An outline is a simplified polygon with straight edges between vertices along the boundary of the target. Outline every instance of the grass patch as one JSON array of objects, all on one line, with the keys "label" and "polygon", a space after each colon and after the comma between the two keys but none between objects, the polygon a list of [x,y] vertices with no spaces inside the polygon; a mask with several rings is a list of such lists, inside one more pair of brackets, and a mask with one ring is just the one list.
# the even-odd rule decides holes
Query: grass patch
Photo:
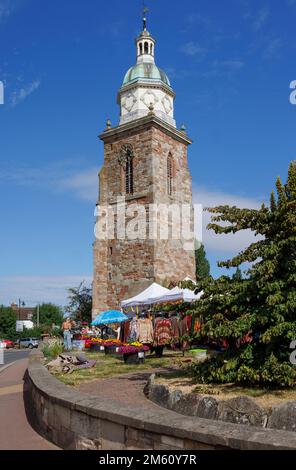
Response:
[{"label": "grass patch", "polygon": [[91,369],[74,370],[71,374],[64,374],[58,373],[52,374],[66,385],[74,386],[98,380],[135,372],[139,372],[151,369],[165,368],[169,368],[173,366],[173,355],[166,355],[162,358],[156,358],[153,356],[148,356],[143,364],[133,365],[129,365],[125,364],[120,356],[105,355],[101,353],[86,353],[88,357],[97,361],[96,366]]},{"label": "grass patch", "polygon": [[273,406],[288,401],[296,401],[296,389],[272,389],[256,387],[244,387],[233,384],[199,384],[189,371],[184,369],[175,371],[172,373],[169,372],[158,377],[157,381],[168,386],[173,390],[179,390],[185,393],[195,393],[203,395],[216,395],[219,400],[225,400],[241,396],[247,396],[254,399],[256,403],[266,409],[269,409]]}]

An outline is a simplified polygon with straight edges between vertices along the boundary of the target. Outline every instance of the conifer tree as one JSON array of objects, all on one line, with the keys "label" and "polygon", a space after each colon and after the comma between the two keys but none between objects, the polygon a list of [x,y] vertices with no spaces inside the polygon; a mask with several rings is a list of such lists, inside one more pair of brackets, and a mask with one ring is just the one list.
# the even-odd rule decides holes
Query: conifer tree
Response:
[{"label": "conifer tree", "polygon": [[202,244],[197,247],[195,251],[196,271],[196,280],[198,281],[204,278],[206,278],[210,276],[210,265],[208,260],[206,256],[206,252],[203,244]]}]

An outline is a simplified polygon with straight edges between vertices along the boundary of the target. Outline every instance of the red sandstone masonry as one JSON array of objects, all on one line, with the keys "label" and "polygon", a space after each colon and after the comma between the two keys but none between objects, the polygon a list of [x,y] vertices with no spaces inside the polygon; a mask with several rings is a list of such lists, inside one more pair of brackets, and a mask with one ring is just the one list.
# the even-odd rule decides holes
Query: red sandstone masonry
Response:
[{"label": "red sandstone masonry", "polygon": [[[162,204],[192,204],[192,183],[187,161],[187,147],[190,141],[185,135],[158,120],[153,116],[139,120],[132,126],[121,126],[103,134],[101,138],[105,143],[105,154],[104,167],[100,174],[100,204],[115,204],[118,196],[125,196],[124,172],[118,160],[122,145],[131,143],[134,153],[134,193],[133,197],[127,196],[127,206],[136,203],[144,204],[147,209],[151,203]],[[182,240],[147,240],[140,241],[124,240],[102,241],[96,240],[94,247],[93,315],[108,308],[119,308],[121,300],[134,296],[154,282],[165,283],[182,279],[188,276],[194,279],[195,273],[195,261],[194,252],[184,250]],[[167,159],[170,152],[172,154],[174,165],[173,195],[169,196],[167,190]]]}]

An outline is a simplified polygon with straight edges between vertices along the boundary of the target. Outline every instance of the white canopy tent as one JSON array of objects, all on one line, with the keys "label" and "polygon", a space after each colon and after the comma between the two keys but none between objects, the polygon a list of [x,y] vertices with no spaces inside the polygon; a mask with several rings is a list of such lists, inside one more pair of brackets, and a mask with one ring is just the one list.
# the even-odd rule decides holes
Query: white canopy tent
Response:
[{"label": "white canopy tent", "polygon": [[134,297],[130,299],[126,300],[121,303],[122,308],[126,308],[138,306],[152,305],[154,304],[170,302],[181,301],[190,303],[198,300],[202,297],[203,292],[198,293],[197,295],[192,291],[188,289],[183,289],[176,287],[170,290],[161,286],[156,283],[154,283],[141,293]]},{"label": "white canopy tent", "polygon": [[121,304],[122,308],[125,308],[137,306],[149,305],[153,304],[155,299],[163,296],[171,292],[170,291],[169,289],[165,288],[160,285],[156,283],[154,283],[151,285],[146,289],[135,297],[122,301]]},{"label": "white canopy tent", "polygon": [[203,292],[198,293],[197,295],[192,291],[189,289],[184,289],[177,287],[176,287],[172,289],[168,293],[156,299],[154,299],[154,303],[161,303],[179,301],[187,302],[189,303],[194,302],[200,299],[203,293]]}]

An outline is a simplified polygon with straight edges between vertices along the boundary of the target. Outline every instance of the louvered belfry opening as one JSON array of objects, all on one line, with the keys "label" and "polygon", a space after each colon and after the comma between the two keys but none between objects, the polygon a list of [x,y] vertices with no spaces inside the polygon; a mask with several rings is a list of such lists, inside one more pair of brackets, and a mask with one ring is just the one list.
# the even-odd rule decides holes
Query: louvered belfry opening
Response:
[{"label": "louvered belfry opening", "polygon": [[132,152],[128,150],[126,156],[126,194],[133,194],[133,159]]},{"label": "louvered belfry opening", "polygon": [[171,153],[168,155],[167,164],[167,177],[168,195],[171,196],[172,196],[173,192],[173,159]]}]

